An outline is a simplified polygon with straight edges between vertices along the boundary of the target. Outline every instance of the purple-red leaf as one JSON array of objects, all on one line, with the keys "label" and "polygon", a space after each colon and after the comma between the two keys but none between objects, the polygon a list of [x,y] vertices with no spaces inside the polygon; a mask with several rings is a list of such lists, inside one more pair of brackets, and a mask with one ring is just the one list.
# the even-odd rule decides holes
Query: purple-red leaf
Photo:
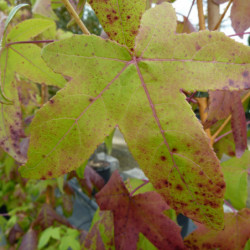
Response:
[{"label": "purple-red leaf", "polygon": [[247,148],[247,129],[245,113],[243,106],[241,102],[240,94],[236,92],[233,92],[233,97],[234,105],[231,106],[232,117],[231,124],[235,145],[236,157],[240,158],[244,152]]},{"label": "purple-red leaf", "polygon": [[96,172],[94,169],[87,165],[85,168],[84,173],[84,178],[82,179],[78,178],[78,180],[81,186],[84,190],[86,190],[87,193],[90,197],[92,194],[93,188],[95,187],[98,189],[96,190],[101,190],[105,184],[105,182],[103,178],[97,173]]},{"label": "purple-red leaf", "polygon": [[[243,38],[243,34],[242,33],[250,27],[250,6],[249,1],[245,0],[234,0],[233,3],[231,10],[231,16],[232,26],[237,34],[239,34],[240,37]],[[227,2],[229,0],[213,0],[215,3],[220,4]]]},{"label": "purple-red leaf", "polygon": [[241,157],[247,147],[247,132],[245,112],[243,106],[241,102],[241,96],[239,91],[231,91],[233,92],[225,91],[212,91],[208,94],[210,94],[210,102],[207,120],[204,125],[205,128],[209,127],[219,120],[225,118],[231,114],[232,116],[231,125],[233,133],[234,143],[235,141],[236,155],[237,157]]},{"label": "purple-red leaf", "polygon": [[247,241],[250,237],[250,209],[247,208],[242,210],[237,213],[225,213],[225,225],[224,229],[220,231],[208,229],[203,225],[199,223],[195,223],[198,227],[194,232],[185,239],[185,244],[189,249],[198,250],[209,249],[232,250],[238,250],[243,249]]},{"label": "purple-red leaf", "polygon": [[52,207],[47,204],[44,204],[41,209],[40,213],[39,214],[34,222],[34,226],[36,225],[40,226],[43,230],[53,225],[55,221],[56,222],[71,227],[71,225],[68,221],[58,214],[55,211]]},{"label": "purple-red leaf", "polygon": [[114,216],[115,236],[115,245],[117,249],[136,249],[136,246],[140,232],[144,234],[154,245],[160,249],[183,249],[184,247],[180,234],[180,228],[171,220],[163,214],[163,211],[169,209],[169,207],[159,194],[155,192],[148,192],[132,196],[130,195],[117,171],[115,171],[107,185],[96,195],[97,202],[102,210],[111,210]]},{"label": "purple-red leaf", "polygon": [[17,249],[22,250],[36,250],[37,248],[38,241],[38,237],[37,233],[34,229],[30,228],[28,231],[23,237],[20,247]]}]

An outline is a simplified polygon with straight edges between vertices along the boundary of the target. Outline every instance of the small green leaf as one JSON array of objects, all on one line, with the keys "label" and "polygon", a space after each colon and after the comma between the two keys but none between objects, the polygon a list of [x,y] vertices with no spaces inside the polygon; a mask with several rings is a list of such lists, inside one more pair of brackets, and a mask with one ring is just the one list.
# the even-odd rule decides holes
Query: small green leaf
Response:
[{"label": "small green leaf", "polygon": [[107,149],[107,153],[110,155],[112,151],[112,143],[115,131],[115,129],[114,129],[109,136],[106,137],[104,141]]},{"label": "small green leaf", "polygon": [[47,245],[51,237],[52,238],[58,240],[60,239],[60,228],[58,227],[55,228],[51,226],[52,227],[50,227],[46,229],[42,232],[40,237],[39,240],[38,245],[38,249],[41,249]]},{"label": "small green leaf", "polygon": [[226,184],[226,188],[225,199],[229,200],[233,206],[235,208],[239,210],[245,208],[248,195],[248,190],[247,175],[248,177],[247,169],[250,168],[250,151],[245,151],[241,158],[238,158],[234,157],[226,161],[221,164]]},{"label": "small green leaf", "polygon": [[59,176],[61,177],[56,178],[57,184],[59,189],[62,194],[64,194],[63,185],[64,187],[64,176]]},{"label": "small green leaf", "polygon": [[144,236],[141,232],[139,235],[139,239],[137,245],[137,250],[157,250],[157,248]]}]

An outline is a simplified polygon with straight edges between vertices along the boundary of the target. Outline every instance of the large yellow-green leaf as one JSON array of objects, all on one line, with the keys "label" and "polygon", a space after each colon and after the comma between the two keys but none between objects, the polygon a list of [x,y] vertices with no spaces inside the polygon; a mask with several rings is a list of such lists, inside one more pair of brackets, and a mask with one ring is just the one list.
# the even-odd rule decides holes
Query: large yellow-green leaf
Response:
[{"label": "large yellow-green leaf", "polygon": [[239,158],[234,157],[222,163],[222,169],[224,176],[226,184],[226,188],[225,199],[228,199],[235,208],[239,210],[245,208],[248,195],[248,192],[247,187],[248,189],[247,178],[248,174],[247,170],[250,169],[250,151],[246,151],[242,156],[243,157]]},{"label": "large yellow-green leaf", "polygon": [[37,112],[31,127],[31,138],[27,164],[21,167],[22,176],[29,178],[46,178],[55,177],[79,167],[112,130],[115,126],[119,126],[133,155],[155,188],[175,210],[214,228],[223,228],[223,211],[222,207],[225,188],[223,177],[219,163],[200,124],[180,89],[204,91],[222,89],[236,90],[250,88],[249,77],[250,49],[226,37],[223,33],[206,31],[189,34],[175,34],[176,26],[176,15],[170,4],[164,3],[146,12],[142,19],[141,27],[136,40],[135,50],[136,56],[132,57],[126,48],[116,43],[93,36],[76,36],[47,46],[43,51],[43,56],[47,63],[55,71],[72,77],[71,82]]},{"label": "large yellow-green leaf", "polygon": [[138,32],[142,15],[146,8],[146,0],[139,0],[135,1],[127,0],[111,0],[107,1],[99,0],[88,0],[95,12],[106,33],[108,34],[109,38],[118,42],[123,45],[126,45],[128,48],[133,50],[136,36]]}]

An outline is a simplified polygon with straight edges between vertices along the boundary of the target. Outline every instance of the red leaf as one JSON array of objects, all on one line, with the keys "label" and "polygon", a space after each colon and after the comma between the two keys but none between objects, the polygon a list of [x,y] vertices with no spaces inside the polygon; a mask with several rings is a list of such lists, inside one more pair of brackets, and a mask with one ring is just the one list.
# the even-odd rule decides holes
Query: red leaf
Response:
[{"label": "red leaf", "polygon": [[163,214],[163,211],[169,209],[169,207],[158,193],[154,192],[148,192],[132,196],[130,195],[117,171],[115,171],[107,185],[96,195],[97,202],[102,210],[112,210],[114,215],[115,239],[115,245],[117,249],[136,249],[136,245],[139,238],[139,232],[143,233],[154,245],[160,249],[184,249],[183,241],[180,235],[180,228],[171,220]]},{"label": "red leaf", "polygon": [[225,91],[209,91],[209,105],[208,116],[206,122],[204,123],[204,127],[207,128],[211,126],[219,120],[226,118],[231,112],[231,107],[233,103],[233,92]]},{"label": "red leaf", "polygon": [[19,248],[19,250],[36,250],[37,248],[38,240],[37,236],[37,232],[34,229],[30,228],[26,234],[24,236],[22,240],[21,244]]},{"label": "red leaf", "polygon": [[207,228],[203,225],[199,223],[196,223],[198,227],[196,231],[195,231],[185,239],[185,245],[190,249],[211,249],[230,250],[243,249],[247,241],[250,237],[250,209],[245,208],[237,213],[238,214],[233,213],[229,213],[225,214],[225,226],[224,230],[220,231],[212,230]]},{"label": "red leaf", "polygon": [[103,178],[94,170],[91,167],[87,166],[85,168],[84,175],[84,179],[81,179],[77,176],[76,176],[82,188],[86,191],[89,196],[93,195],[92,194],[93,187],[95,187],[98,189],[96,190],[101,190],[105,184],[105,182]]},{"label": "red leaf", "polygon": [[11,245],[15,244],[15,243],[24,233],[22,229],[17,222],[11,229],[8,236],[8,241],[9,241]]},{"label": "red leaf", "polygon": [[55,211],[52,207],[47,204],[44,204],[38,216],[34,222],[34,226],[39,225],[43,230],[53,225],[54,223],[55,222],[59,222],[57,223],[63,224],[69,227],[72,227],[70,223],[64,218],[55,212]]}]

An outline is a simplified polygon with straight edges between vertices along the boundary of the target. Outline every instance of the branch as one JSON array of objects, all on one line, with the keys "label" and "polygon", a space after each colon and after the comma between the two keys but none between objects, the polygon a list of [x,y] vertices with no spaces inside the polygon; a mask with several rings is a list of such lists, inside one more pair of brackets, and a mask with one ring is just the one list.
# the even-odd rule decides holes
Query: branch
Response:
[{"label": "branch", "polygon": [[227,10],[228,10],[230,6],[233,1],[234,0],[230,0],[228,4],[220,18],[218,22],[215,26],[213,30],[217,30],[219,27],[224,17],[227,12]]},{"label": "branch", "polygon": [[228,37],[237,36],[243,35],[250,34],[250,32],[245,32],[243,33],[238,33],[230,35],[228,35]]},{"label": "branch", "polygon": [[78,25],[84,34],[89,35],[90,35],[90,33],[80,18],[75,10],[70,3],[69,0],[62,0],[62,1],[70,14],[75,20]]},{"label": "branch", "polygon": [[205,26],[205,20],[203,10],[203,5],[202,0],[197,0],[197,6],[198,10],[199,22],[200,30],[204,30],[206,29]]}]

